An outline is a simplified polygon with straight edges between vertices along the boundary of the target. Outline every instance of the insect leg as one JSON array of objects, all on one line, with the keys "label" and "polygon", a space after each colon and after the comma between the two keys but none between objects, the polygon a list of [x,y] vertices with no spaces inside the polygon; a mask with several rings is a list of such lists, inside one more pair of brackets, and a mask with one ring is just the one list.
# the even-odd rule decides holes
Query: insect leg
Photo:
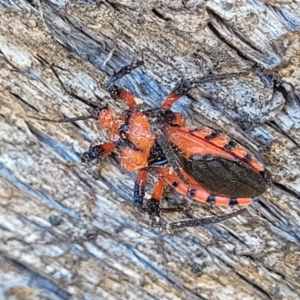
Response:
[{"label": "insect leg", "polygon": [[244,72],[242,71],[237,73],[217,74],[213,74],[205,76],[204,77],[192,80],[183,80],[175,86],[175,87],[169,94],[166,99],[161,106],[161,108],[170,109],[173,104],[181,97],[187,93],[192,87],[193,86],[197,84],[201,84],[209,82],[224,80],[235,77],[236,76],[248,75],[250,71],[246,71]]},{"label": "insect leg", "polygon": [[120,69],[119,71],[115,73],[110,77],[108,82],[107,85],[108,91],[114,85],[116,81],[122,78],[126,75],[131,73],[132,71],[133,70],[143,65],[145,63],[142,61],[137,61],[137,62],[130,65],[125,66]]},{"label": "insect leg", "polygon": [[159,178],[155,185],[153,193],[151,199],[147,200],[146,206],[143,205],[143,201],[145,193],[145,187],[148,177],[148,171],[140,170],[135,181],[134,190],[134,207],[138,207],[139,211],[149,214],[150,219],[152,220],[153,224],[158,226],[159,223],[160,207],[159,208],[160,201],[163,196],[164,186],[164,182],[162,178]]},{"label": "insect leg", "polygon": [[113,86],[110,90],[111,97],[115,99],[118,98],[124,102],[129,105],[130,109],[135,109],[137,106],[137,102],[136,102],[134,94],[122,88],[116,87],[118,86]]},{"label": "insect leg", "polygon": [[159,202],[163,196],[164,190],[164,182],[162,178],[158,178],[158,179],[154,187],[154,188],[151,199],[147,201],[147,206],[150,217],[152,216],[154,217],[158,217],[159,215],[160,210],[159,207]]},{"label": "insect leg", "polygon": [[163,226],[163,230],[164,229],[168,231],[171,231],[182,228],[191,227],[205,226],[207,225],[221,222],[245,213],[248,212],[247,209],[241,209],[241,210],[228,214],[227,214],[220,216],[215,216],[207,218],[201,218],[189,220],[186,220],[175,222],[170,223]]},{"label": "insect leg", "polygon": [[115,145],[113,143],[109,142],[103,144],[94,146],[89,149],[88,151],[84,152],[81,156],[81,161],[85,163],[88,163],[97,158],[105,155],[110,153],[115,149]]},{"label": "insect leg", "polygon": [[122,88],[115,86],[115,82],[131,72],[136,68],[137,68],[143,65],[144,63],[143,61],[139,61],[134,64],[122,67],[120,70],[111,76],[107,84],[107,88],[113,98],[119,97],[117,98],[119,98],[130,106],[131,110],[137,107],[137,103],[136,103],[134,94]]},{"label": "insect leg", "polygon": [[189,80],[181,80],[175,87],[167,96],[160,108],[166,109],[170,109],[173,104],[178,101],[178,99],[187,93],[191,88],[193,83]]},{"label": "insect leg", "polygon": [[162,199],[164,190],[164,181],[162,178],[158,178],[158,179],[155,185],[153,193],[151,199],[147,201],[146,208],[147,213],[148,213],[151,220],[155,223],[159,223],[160,209],[160,200]]},{"label": "insect leg", "polygon": [[136,208],[137,206],[139,210],[143,212],[145,211],[143,207],[143,201],[145,193],[145,187],[148,177],[148,172],[144,170],[139,170],[136,178],[134,186],[134,201],[133,203]]}]

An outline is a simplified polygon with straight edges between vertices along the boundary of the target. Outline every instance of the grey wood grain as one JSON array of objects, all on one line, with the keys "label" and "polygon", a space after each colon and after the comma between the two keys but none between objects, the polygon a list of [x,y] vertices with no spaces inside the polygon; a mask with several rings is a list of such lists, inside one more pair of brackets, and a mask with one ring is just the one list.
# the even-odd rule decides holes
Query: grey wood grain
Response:
[{"label": "grey wood grain", "polygon": [[[300,75],[300,8],[298,2],[256,1],[129,1],[26,1],[0,0],[0,237],[0,299],[299,299],[300,159],[300,109],[299,105]],[[174,107],[185,115],[190,126],[199,127],[204,124],[222,130],[264,158],[274,181],[257,203],[249,207],[249,215],[243,215],[217,225],[183,230],[170,234],[151,228],[149,219],[132,208],[134,174],[123,172],[115,153],[93,166],[93,172],[102,171],[98,181],[93,178],[91,169],[81,164],[79,156],[92,145],[105,141],[106,135],[93,121],[79,121],[73,124],[62,124],[42,122],[30,116],[55,119],[86,115],[88,107],[66,94],[49,67],[39,57],[54,65],[65,85],[74,93],[86,99],[108,105],[120,113],[126,106],[110,98],[105,88],[109,75],[143,55],[145,65],[119,81],[119,85],[134,92],[148,108],[158,106],[172,87],[182,78],[199,78],[206,75],[245,71],[249,74],[197,86]],[[164,206],[180,203],[187,207],[187,212],[163,216],[168,221],[229,213],[238,208],[220,208],[197,204],[169,190]],[[151,193],[152,179],[147,194]]]}]

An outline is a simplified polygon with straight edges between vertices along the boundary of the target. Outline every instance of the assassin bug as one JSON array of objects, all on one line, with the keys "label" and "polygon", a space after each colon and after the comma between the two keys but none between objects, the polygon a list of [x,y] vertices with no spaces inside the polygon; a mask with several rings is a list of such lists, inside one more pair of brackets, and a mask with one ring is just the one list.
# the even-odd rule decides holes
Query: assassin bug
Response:
[{"label": "assassin bug", "polygon": [[[269,180],[269,175],[262,164],[254,157],[249,154],[245,148],[222,133],[206,127],[199,129],[185,128],[185,119],[181,114],[173,112],[171,108],[174,103],[191,89],[193,84],[207,82],[211,80],[221,80],[237,74],[230,74],[209,76],[197,81],[182,80],[167,96],[165,100],[159,108],[149,109],[139,109],[135,96],[130,92],[115,85],[116,81],[144,63],[140,62],[124,67],[110,78],[107,87],[113,98],[118,98],[126,103],[130,107],[119,116],[106,106],[101,106],[83,99],[67,90],[52,66],[51,68],[61,85],[67,93],[91,107],[91,115],[58,120],[40,119],[44,121],[61,122],[70,122],[92,118],[97,120],[102,128],[107,130],[109,135],[109,142],[94,146],[81,155],[82,162],[88,163],[113,151],[118,151],[121,164],[126,171],[138,171],[134,186],[134,204],[140,211],[148,213],[154,225],[161,226],[159,221],[160,211],[159,203],[162,198],[165,185],[170,185],[179,193],[190,197],[199,202],[214,204],[221,206],[236,205],[248,205],[257,200],[257,196],[264,192]],[[246,211],[243,209],[234,213],[216,217],[175,222],[162,226],[171,229],[192,226],[198,226],[223,221]],[[144,204],[145,187],[149,172],[155,173],[157,179],[151,199]]]}]

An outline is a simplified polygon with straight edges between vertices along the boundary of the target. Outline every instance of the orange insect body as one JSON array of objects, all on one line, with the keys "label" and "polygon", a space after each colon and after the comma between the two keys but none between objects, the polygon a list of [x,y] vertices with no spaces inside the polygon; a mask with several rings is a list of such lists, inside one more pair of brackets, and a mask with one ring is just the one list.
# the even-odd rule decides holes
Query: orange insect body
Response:
[{"label": "orange insect body", "polygon": [[[151,123],[164,122],[159,119],[159,114],[153,121],[150,116],[155,110],[142,111],[138,109],[133,96],[130,92],[118,89],[118,96],[129,105],[130,109],[119,116],[115,115],[110,109],[106,108],[99,113],[99,124],[109,132],[110,145],[115,145],[118,150],[121,164],[126,171],[139,171],[136,183],[135,189],[142,189],[139,193],[144,194],[143,190],[147,179],[145,170],[149,169],[160,177],[159,181],[153,194],[153,198],[159,201],[157,195],[162,195],[163,183],[173,186],[180,194],[187,195],[200,202],[207,202],[222,206],[233,204],[246,205],[251,204],[266,186],[264,167],[256,158],[250,156],[245,148],[233,141],[227,136],[207,128],[196,130],[185,128],[185,119],[180,114],[171,112],[169,108],[181,96],[171,92],[162,106],[157,112],[161,113],[168,112],[172,119],[166,122],[161,127],[162,134],[166,137],[167,142],[180,151],[179,155],[187,161],[194,157],[210,159],[228,167],[229,171],[224,173],[236,172],[236,177],[240,174],[247,177],[249,173],[258,183],[253,185],[253,191],[242,191],[237,179],[230,179],[230,185],[235,189],[234,180],[237,181],[236,187],[239,191],[229,190],[225,187],[218,192],[217,182],[206,185],[205,178],[199,180],[185,168],[180,166],[179,173],[174,171],[171,160],[161,166],[151,166],[151,152],[156,143],[156,134],[153,130]],[[218,172],[219,165],[213,172]]]},{"label": "orange insect body", "polygon": [[[71,93],[75,97],[92,108],[92,115],[62,120],[58,122],[68,122],[93,118],[97,119],[100,126],[108,131],[109,142],[92,147],[80,157],[83,162],[89,162],[97,158],[110,153],[116,149],[119,154],[121,164],[126,171],[138,171],[134,187],[134,203],[140,210],[148,213],[153,220],[158,219],[160,210],[159,203],[163,196],[164,185],[168,184],[176,189],[180,193],[201,202],[212,203],[222,206],[231,205],[247,205],[256,200],[258,195],[264,192],[269,181],[269,176],[263,165],[254,157],[249,154],[246,149],[221,132],[206,128],[196,129],[185,128],[185,120],[183,116],[171,110],[172,105],[192,87],[192,82],[186,80],[181,82],[172,90],[159,108],[144,110],[139,108],[135,96],[130,92],[115,86],[114,82],[141,64],[124,67],[110,78],[108,88],[113,97],[118,97],[128,105],[129,109],[118,116],[111,109],[86,101]],[[209,222],[203,219],[172,223],[173,228],[178,228],[218,222],[237,215],[233,213],[217,219],[210,218]],[[149,170],[158,176],[151,199],[144,204],[145,189]],[[219,79],[223,79],[227,77],[220,74]],[[62,83],[53,68],[58,80]]]},{"label": "orange insect body", "polygon": [[[129,146],[127,147],[121,147],[119,150],[120,162],[124,169],[128,171],[136,171],[148,166],[148,158],[150,155],[150,151],[154,144],[155,136],[151,131],[149,120],[145,115],[139,112],[132,113],[126,134],[126,138],[135,148]],[[98,121],[101,127],[107,129],[109,133],[109,138],[112,143],[117,143],[123,139],[125,134],[120,133],[120,129],[124,124],[126,117],[126,112],[118,117],[108,108],[100,112]],[[126,95],[124,91],[123,95]]]},{"label": "orange insect body", "polygon": [[137,150],[133,149],[129,147],[122,148],[120,152],[120,161],[123,167],[128,171],[135,171],[139,170],[148,166],[148,158],[150,154],[150,151],[154,144],[155,139],[155,135],[151,131],[150,124],[148,118],[144,115],[140,113],[133,113],[133,114],[130,120],[127,136],[128,141],[129,141],[139,149]]}]

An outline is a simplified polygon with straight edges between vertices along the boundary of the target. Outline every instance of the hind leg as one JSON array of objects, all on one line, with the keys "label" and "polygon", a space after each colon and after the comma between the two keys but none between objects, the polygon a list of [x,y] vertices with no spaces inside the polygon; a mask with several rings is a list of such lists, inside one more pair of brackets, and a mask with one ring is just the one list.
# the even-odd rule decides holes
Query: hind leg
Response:
[{"label": "hind leg", "polygon": [[167,224],[162,226],[162,229],[164,229],[168,231],[168,232],[172,232],[174,230],[189,227],[199,227],[208,226],[206,225],[222,222],[245,213],[248,212],[245,208],[238,211],[231,213],[219,216],[215,216],[206,218],[199,218],[188,220],[179,221],[170,223]]},{"label": "hind leg", "polygon": [[[160,214],[161,210],[160,205],[160,200],[162,199],[164,191],[164,181],[162,178],[158,178],[153,191],[152,195],[150,199],[146,201],[145,206],[144,203],[145,187],[148,177],[148,171],[142,170],[138,172],[137,177],[135,181],[134,190],[134,206],[138,208],[142,212],[147,213],[152,221],[152,225],[157,227],[161,227],[160,222]],[[169,209],[163,209],[164,212],[168,212]],[[170,209],[173,211],[175,209]]]}]

